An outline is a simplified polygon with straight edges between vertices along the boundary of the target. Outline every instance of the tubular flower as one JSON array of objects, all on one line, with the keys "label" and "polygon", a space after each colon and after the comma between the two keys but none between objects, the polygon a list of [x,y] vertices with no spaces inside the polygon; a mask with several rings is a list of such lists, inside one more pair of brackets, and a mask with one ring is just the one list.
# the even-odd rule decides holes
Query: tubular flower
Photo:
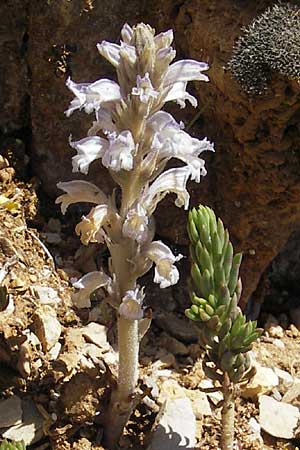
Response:
[{"label": "tubular flower", "polygon": [[180,260],[183,256],[181,255],[175,256],[169,248],[169,247],[160,241],[154,241],[149,244],[145,250],[145,256],[150,260],[156,264],[155,271],[154,282],[160,284],[160,288],[165,288],[177,283],[179,278],[179,274],[178,270],[174,264],[175,262]]},{"label": "tubular flower", "polygon": [[135,290],[128,290],[123,298],[119,307],[119,314],[123,316],[124,318],[132,320],[139,320],[143,318],[143,312],[142,305],[144,297],[145,297],[143,289],[138,286]]},{"label": "tubular flower", "polygon": [[[82,243],[98,242],[107,244],[111,253],[110,270],[114,285],[114,305],[118,307],[120,315],[133,319],[142,319],[142,303],[144,295],[139,288],[123,289],[118,279],[124,267],[130,266],[129,275],[121,279],[130,279],[131,286],[137,286],[136,279],[155,265],[155,280],[163,289],[178,282],[179,274],[175,264],[182,256],[175,256],[167,246],[159,241],[152,241],[155,231],[155,225],[152,216],[159,202],[169,193],[176,193],[175,205],[188,210],[190,196],[187,189],[188,180],[199,182],[206,173],[205,164],[201,156],[205,150],[213,151],[213,145],[206,139],[191,137],[184,129],[183,122],[178,123],[171,114],[161,110],[166,102],[174,101],[184,108],[186,101],[197,107],[197,99],[187,92],[188,81],[209,81],[204,72],[209,69],[207,64],[190,59],[173,62],[177,52],[172,48],[173,30],[157,34],[149,25],[139,24],[133,28],[127,24],[122,27],[120,44],[101,41],[97,46],[99,52],[116,70],[118,82],[102,79],[89,83],[76,83],[69,78],[66,83],[75,96],[66,112],[68,117],[76,110],[84,110],[87,114],[94,113],[95,117],[87,137],[69,143],[77,151],[72,159],[73,171],[87,174],[91,163],[100,163],[109,170],[115,182],[119,184],[122,195],[118,207],[95,185],[82,181],[74,181],[57,184],[65,193],[57,198],[64,214],[70,204],[78,202],[89,202],[95,205],[76,227],[76,233],[80,236]],[[183,166],[165,170],[165,165],[173,158],[179,160]],[[118,257],[123,258],[122,263],[114,260]]]},{"label": "tubular flower", "polygon": [[68,182],[59,182],[57,185],[58,188],[66,192],[67,193],[62,195],[57,198],[55,203],[61,203],[61,210],[64,215],[70,204],[81,202],[93,203],[97,204],[102,203],[107,203],[107,198],[105,194],[98,187],[91,183],[81,180],[75,180]]},{"label": "tubular flower", "polygon": [[106,274],[102,271],[94,271],[96,272],[91,272],[85,275],[77,281],[73,283],[73,287],[79,290],[72,296],[72,300],[74,305],[79,308],[84,308],[92,306],[90,300],[90,295],[97,289],[101,287],[108,287],[111,282],[111,278]]}]

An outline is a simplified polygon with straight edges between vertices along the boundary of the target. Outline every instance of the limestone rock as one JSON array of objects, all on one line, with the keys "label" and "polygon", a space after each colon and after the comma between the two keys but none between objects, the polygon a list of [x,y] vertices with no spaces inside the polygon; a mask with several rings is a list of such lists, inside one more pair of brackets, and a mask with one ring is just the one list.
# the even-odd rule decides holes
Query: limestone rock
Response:
[{"label": "limestone rock", "polygon": [[82,328],[81,327],[81,331],[83,336],[87,341],[105,349],[109,348],[109,345],[107,339],[107,327],[103,325],[94,322],[91,322],[86,326]]},{"label": "limestone rock", "polygon": [[44,420],[37,409],[36,405],[34,403],[31,399],[27,399],[22,401],[22,407],[23,413],[22,422],[19,424],[11,427],[5,431],[2,435],[4,438],[19,441],[23,440],[27,446],[34,443],[39,441],[44,435],[43,428]]},{"label": "limestone rock", "polygon": [[284,393],[283,400],[285,402],[292,403],[299,407],[300,405],[300,379],[295,379],[293,384],[289,388],[285,394]]},{"label": "limestone rock", "polygon": [[60,299],[56,290],[50,287],[46,286],[42,286],[36,285],[37,286],[33,286],[33,288],[40,303],[46,305],[54,305],[61,300]]},{"label": "limestone rock", "polygon": [[206,394],[200,390],[192,390],[186,389],[185,392],[188,398],[191,400],[192,406],[193,411],[197,420],[201,420],[203,416],[211,416],[212,414],[211,407]]},{"label": "limestone rock", "polygon": [[259,399],[259,421],[263,430],[275,437],[287,439],[292,439],[294,437],[294,430],[296,429],[300,416],[299,409],[287,403],[279,402],[271,397],[262,394]]},{"label": "limestone rock", "polygon": [[22,421],[22,411],[21,400],[18,396],[14,395],[6,399],[0,401],[0,428],[10,427],[11,426],[20,424]]},{"label": "limestone rock", "polygon": [[51,306],[47,305],[42,305],[36,312],[34,316],[34,325],[35,333],[38,337],[41,342],[44,353],[45,352],[49,351],[58,341],[61,334],[62,328],[60,323],[57,318],[56,312]]},{"label": "limestone rock", "polygon": [[193,449],[196,443],[196,419],[192,409],[191,402],[186,396],[179,398],[168,399],[163,407],[154,429],[150,445],[147,450],[178,450],[182,448],[189,449]]},{"label": "limestone rock", "polygon": [[176,314],[172,313],[165,312],[163,313],[159,313],[154,317],[154,321],[157,326],[167,332],[180,341],[186,343],[190,343],[198,341],[198,331],[196,327],[189,319],[185,318],[179,318]]},{"label": "limestone rock", "polygon": [[279,378],[271,368],[264,367],[256,363],[255,366],[257,370],[256,374],[248,384],[242,389],[241,394],[244,398],[256,399],[259,396],[271,392],[273,388],[278,386],[279,382]]}]

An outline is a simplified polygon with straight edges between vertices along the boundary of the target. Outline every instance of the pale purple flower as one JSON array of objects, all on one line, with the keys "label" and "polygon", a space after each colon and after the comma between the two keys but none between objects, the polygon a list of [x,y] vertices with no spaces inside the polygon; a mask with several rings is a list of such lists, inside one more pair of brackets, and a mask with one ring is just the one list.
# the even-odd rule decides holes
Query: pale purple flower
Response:
[{"label": "pale purple flower", "polygon": [[111,278],[106,274],[102,271],[94,271],[96,272],[91,272],[85,275],[77,281],[73,283],[73,287],[79,290],[73,294],[72,299],[74,305],[78,308],[86,308],[91,306],[90,295],[97,289],[101,287],[105,287],[109,286],[111,282]]},{"label": "pale purple flower", "polygon": [[130,209],[127,214],[122,228],[123,236],[128,237],[139,242],[143,242],[147,239],[148,235],[148,228],[149,218],[144,208],[139,204],[138,204],[136,208]]},{"label": "pale purple flower", "polygon": [[137,86],[132,88],[132,95],[137,96],[138,96],[141,102],[144,103],[148,103],[149,99],[158,97],[159,93],[153,88],[149,75],[148,71],[142,78],[140,75],[137,75]]},{"label": "pale purple flower", "polygon": [[87,114],[98,110],[101,106],[111,102],[117,102],[121,100],[120,86],[116,82],[106,79],[98,80],[92,83],[83,83],[75,84],[69,77],[66,82],[67,87],[72,91],[75,97],[71,102],[70,107],[64,113],[69,117],[76,109],[84,109]]},{"label": "pale purple flower", "polygon": [[72,162],[73,172],[80,172],[84,174],[88,174],[89,166],[90,164],[97,159],[102,158],[103,154],[108,148],[109,144],[107,140],[97,136],[92,136],[76,141],[70,141],[71,147],[77,150],[77,154],[72,158]]},{"label": "pale purple flower", "polygon": [[75,230],[76,234],[80,236],[81,241],[84,245],[88,245],[91,242],[104,243],[106,236],[105,230],[103,228],[109,221],[111,213],[113,214],[107,204],[101,204],[93,208],[87,216],[83,216],[80,222],[76,226]]},{"label": "pale purple flower", "polygon": [[118,310],[120,315],[129,320],[139,320],[143,318],[143,310],[142,305],[144,297],[144,291],[139,286],[134,290],[128,290],[123,298]]},{"label": "pale purple flower", "polygon": [[127,171],[132,170],[133,166],[133,155],[136,147],[131,133],[128,129],[118,134],[116,133],[109,133],[108,136],[109,143],[109,147],[104,153],[102,158],[102,162],[105,167],[109,168],[114,171],[119,171],[122,169]]},{"label": "pale purple flower", "polygon": [[160,284],[160,288],[164,288],[168,287],[177,283],[179,279],[179,274],[178,270],[174,264],[175,262],[180,260],[183,256],[181,255],[175,256],[172,252],[167,245],[160,241],[154,241],[149,244],[145,250],[145,254],[148,259],[155,263],[155,271],[154,282]]},{"label": "pale purple flower", "polygon": [[58,188],[66,192],[66,194],[62,194],[56,199],[55,203],[61,203],[61,210],[64,215],[69,205],[74,203],[83,202],[99,204],[107,203],[107,198],[103,191],[99,189],[95,184],[81,180],[73,180],[75,181],[63,182],[59,182],[57,185]]}]

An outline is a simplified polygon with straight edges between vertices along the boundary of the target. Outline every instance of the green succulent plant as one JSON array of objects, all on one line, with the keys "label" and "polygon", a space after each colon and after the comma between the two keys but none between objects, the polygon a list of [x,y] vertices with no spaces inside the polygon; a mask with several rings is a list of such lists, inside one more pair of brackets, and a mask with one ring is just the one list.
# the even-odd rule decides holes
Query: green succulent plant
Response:
[{"label": "green succulent plant", "polygon": [[217,219],[213,210],[202,205],[190,211],[188,221],[188,232],[190,240],[190,252],[192,261],[191,274],[192,279],[191,300],[192,304],[185,312],[187,317],[197,322],[200,332],[200,343],[207,352],[203,361],[203,370],[210,379],[220,382],[224,393],[222,449],[233,449],[233,430],[235,386],[238,383],[247,383],[255,373],[255,368],[251,366],[250,352],[253,342],[261,335],[262,330],[257,328],[257,321],[247,321],[238,304],[242,290],[242,284],[239,275],[239,270],[242,258],[241,253],[234,254],[228,231],[224,229],[222,221]]},{"label": "green succulent plant", "polygon": [[10,441],[12,442],[5,440],[0,444],[0,450],[26,450],[26,447],[23,441],[19,442]]}]

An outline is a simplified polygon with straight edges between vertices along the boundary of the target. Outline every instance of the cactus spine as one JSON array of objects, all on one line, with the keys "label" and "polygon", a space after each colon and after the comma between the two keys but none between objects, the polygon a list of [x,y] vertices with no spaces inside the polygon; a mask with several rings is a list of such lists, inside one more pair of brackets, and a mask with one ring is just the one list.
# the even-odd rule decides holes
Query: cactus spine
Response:
[{"label": "cactus spine", "polygon": [[242,285],[239,276],[239,270],[242,258],[240,253],[234,254],[228,231],[224,229],[222,221],[216,217],[212,209],[201,205],[189,212],[188,225],[188,232],[190,240],[190,251],[192,262],[191,272],[192,282],[191,300],[192,304],[185,312],[187,317],[198,323],[200,332],[200,343],[206,351],[206,355],[203,361],[203,368],[206,375],[210,378],[221,383],[224,396],[224,401],[222,413],[222,450],[233,450],[234,424],[234,408],[235,386],[239,383],[247,383],[255,373],[255,369],[251,365],[250,357],[248,353],[252,348],[252,344],[261,334],[262,330],[258,329],[256,321],[247,321],[241,310],[237,305],[241,295]]}]

